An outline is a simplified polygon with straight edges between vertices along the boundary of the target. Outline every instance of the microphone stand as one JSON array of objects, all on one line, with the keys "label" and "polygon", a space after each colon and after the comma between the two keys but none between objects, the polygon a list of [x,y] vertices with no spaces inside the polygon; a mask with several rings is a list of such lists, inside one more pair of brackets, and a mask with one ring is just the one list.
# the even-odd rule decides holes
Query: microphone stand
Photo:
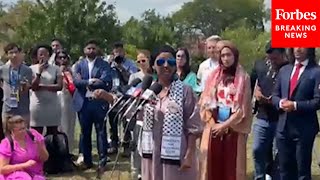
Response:
[{"label": "microphone stand", "polygon": [[[110,179],[112,179],[114,173],[119,162],[119,159],[121,151],[118,151],[114,164],[112,168],[112,170],[110,174]],[[130,117],[129,122],[125,127],[124,132],[127,132],[129,127],[130,121],[132,121],[135,117],[135,121],[133,122],[136,122],[136,117],[137,113],[142,109],[138,109],[133,115],[133,116]],[[121,140],[120,147],[122,147],[124,142],[122,141]],[[120,175],[119,173],[118,179],[120,179]]]}]

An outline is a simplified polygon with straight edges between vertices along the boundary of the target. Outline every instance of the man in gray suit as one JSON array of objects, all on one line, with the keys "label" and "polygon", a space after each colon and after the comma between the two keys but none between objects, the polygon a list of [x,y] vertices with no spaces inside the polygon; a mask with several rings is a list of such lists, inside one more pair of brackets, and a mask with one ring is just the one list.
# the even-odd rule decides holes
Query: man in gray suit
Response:
[{"label": "man in gray suit", "polygon": [[26,121],[29,122],[30,116],[29,106],[30,102],[29,95],[29,90],[31,86],[32,76],[32,71],[29,67],[22,63],[23,59],[21,55],[21,50],[18,45],[13,43],[9,43],[4,49],[4,53],[5,52],[8,59],[8,62],[0,68],[0,78],[3,82],[3,92],[4,94],[2,110],[2,119],[5,121],[8,115],[19,115],[25,118]]}]

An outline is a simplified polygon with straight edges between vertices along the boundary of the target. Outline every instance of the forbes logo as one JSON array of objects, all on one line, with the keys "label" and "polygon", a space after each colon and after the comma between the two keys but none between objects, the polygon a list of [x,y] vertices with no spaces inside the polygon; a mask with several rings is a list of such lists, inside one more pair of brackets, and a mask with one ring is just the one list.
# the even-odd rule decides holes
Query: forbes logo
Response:
[{"label": "forbes logo", "polygon": [[283,9],[275,9],[276,13],[276,17],[275,20],[316,20],[317,18],[316,12],[300,12],[299,8],[298,10],[297,8],[295,12],[287,12]]}]

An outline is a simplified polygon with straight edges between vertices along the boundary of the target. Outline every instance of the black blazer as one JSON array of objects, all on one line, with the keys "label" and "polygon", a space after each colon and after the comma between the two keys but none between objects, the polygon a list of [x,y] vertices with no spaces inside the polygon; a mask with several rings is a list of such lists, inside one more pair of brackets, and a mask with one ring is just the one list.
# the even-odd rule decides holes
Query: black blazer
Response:
[{"label": "black blazer", "polygon": [[[257,61],[256,61],[251,75],[252,91],[254,91],[255,82],[257,79],[257,83],[260,88],[261,88],[261,92],[264,96],[268,97],[272,95],[274,87],[274,82],[275,80],[271,77],[273,76],[268,75],[269,68],[266,62],[266,60],[259,60]],[[278,119],[278,110],[271,103],[269,104],[263,103],[256,101],[254,107],[255,105],[255,111],[257,111],[257,118],[269,121],[277,121]]]}]

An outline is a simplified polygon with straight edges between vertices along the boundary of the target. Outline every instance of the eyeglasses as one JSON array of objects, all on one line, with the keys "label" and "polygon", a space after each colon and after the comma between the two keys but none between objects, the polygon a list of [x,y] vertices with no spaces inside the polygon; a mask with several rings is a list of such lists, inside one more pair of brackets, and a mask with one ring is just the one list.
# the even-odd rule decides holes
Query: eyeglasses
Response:
[{"label": "eyeglasses", "polygon": [[156,63],[158,66],[162,66],[166,63],[164,62],[167,62],[169,66],[176,66],[176,60],[173,58],[169,58],[171,59],[158,59],[156,62]]},{"label": "eyeglasses", "polygon": [[143,59],[141,60],[137,60],[138,65],[139,64],[142,63],[146,63],[147,60]]}]

